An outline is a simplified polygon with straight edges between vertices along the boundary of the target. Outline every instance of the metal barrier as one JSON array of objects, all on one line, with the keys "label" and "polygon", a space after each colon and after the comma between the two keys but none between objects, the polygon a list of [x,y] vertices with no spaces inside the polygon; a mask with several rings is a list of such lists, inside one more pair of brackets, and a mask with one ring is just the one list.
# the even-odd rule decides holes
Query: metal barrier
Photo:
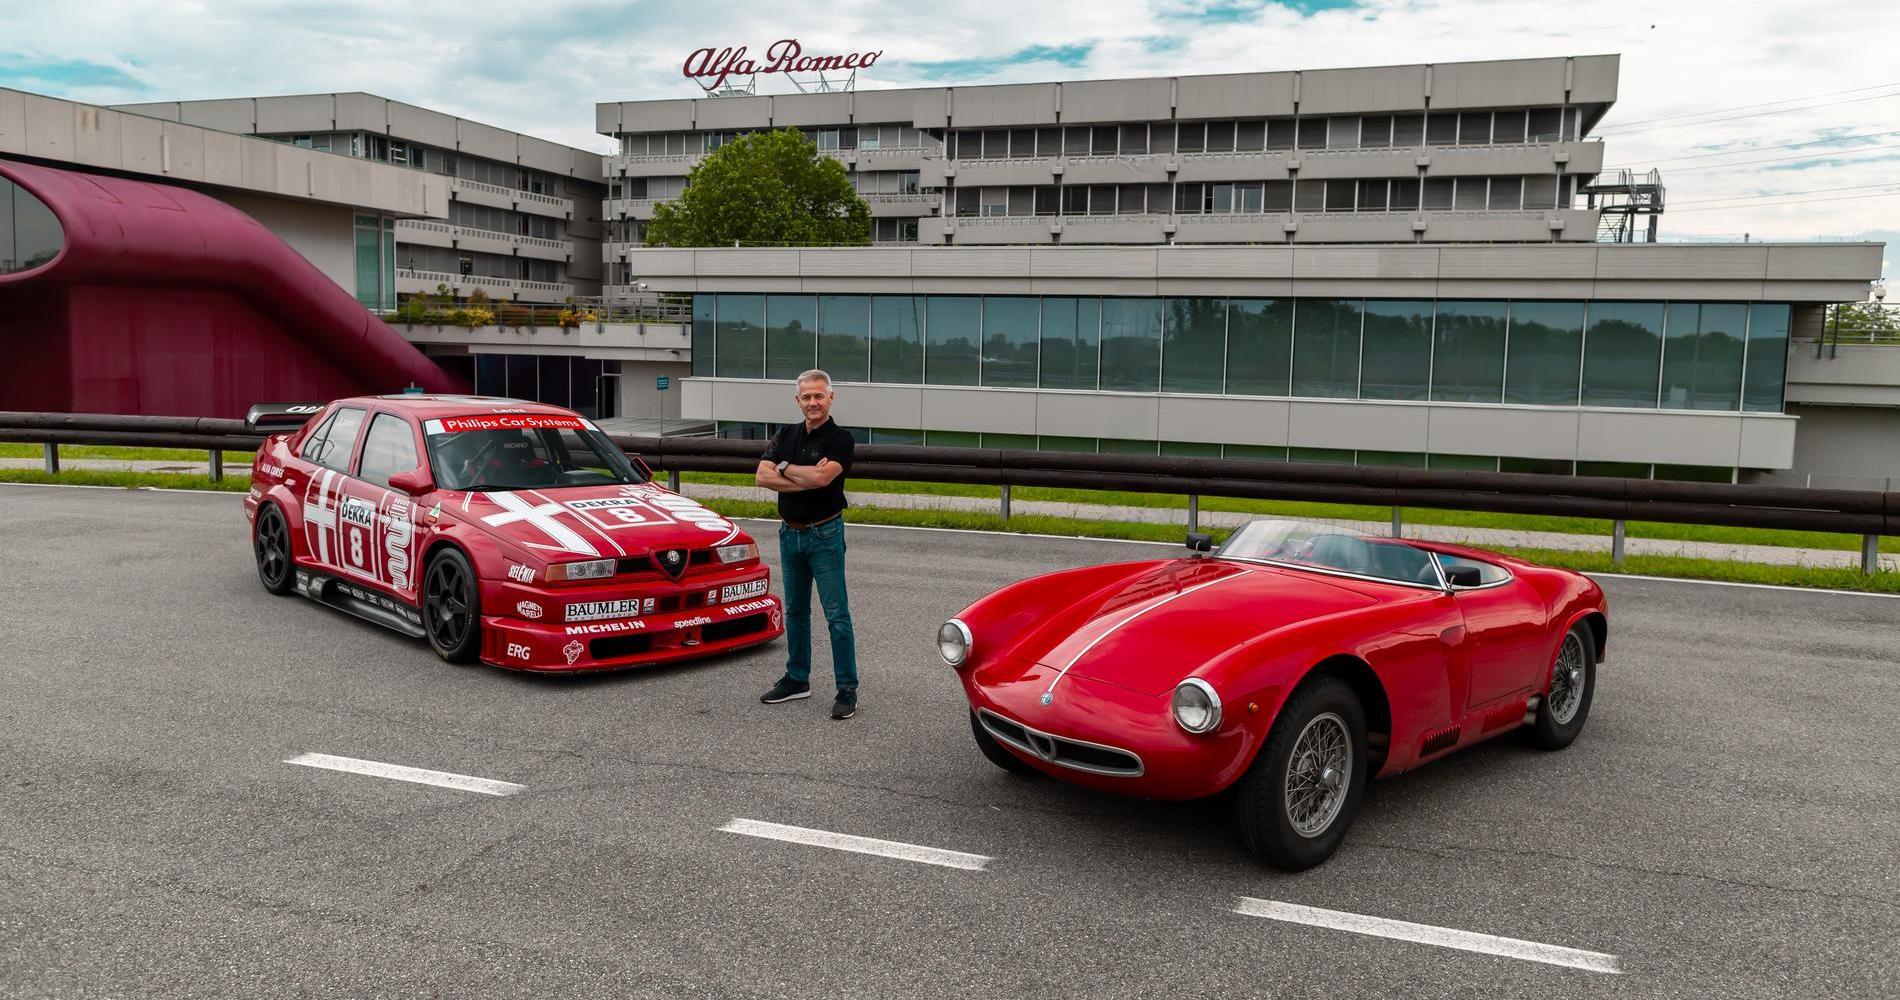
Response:
[{"label": "metal barrier", "polygon": [[[1250,460],[879,445],[859,446],[852,474],[859,478],[1001,486],[1001,513],[1008,518],[1011,487],[1026,486],[1139,492],[1189,496],[1191,521],[1197,516],[1201,496],[1373,505],[1394,508],[1394,533],[1402,527],[1396,510],[1405,507],[1596,518],[1612,521],[1618,542],[1629,520],[1842,533],[1862,536],[1862,570],[1875,572],[1879,535],[1900,536],[1900,493],[1482,472],[1385,468]],[[46,443],[48,470],[56,471],[58,444],[117,444],[252,452],[263,437],[237,420],[96,414],[0,412],[0,440]],[[762,442],[719,438],[615,436],[614,442],[672,480],[682,471],[750,474],[756,470]]]}]

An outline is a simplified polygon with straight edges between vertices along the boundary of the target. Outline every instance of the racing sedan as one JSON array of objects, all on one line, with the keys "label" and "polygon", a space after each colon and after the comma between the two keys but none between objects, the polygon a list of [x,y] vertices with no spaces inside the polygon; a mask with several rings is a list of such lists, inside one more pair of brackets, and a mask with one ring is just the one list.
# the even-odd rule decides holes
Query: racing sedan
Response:
[{"label": "racing sedan", "polygon": [[962,681],[975,740],[984,757],[1012,773],[1042,773],[1105,791],[1163,799],[1193,799],[1230,791],[1240,839],[1253,854],[1276,867],[1297,871],[1325,861],[1342,843],[1370,778],[1395,775],[1508,731],[1523,729],[1535,745],[1555,751],[1572,743],[1585,724],[1608,635],[1602,589],[1581,574],[1461,546],[1371,536],[1324,524],[1261,520],[1242,527],[1214,552],[1208,535],[1191,535],[1186,558],[1076,568],[1024,580],[982,598],[939,628],[938,649]]},{"label": "racing sedan", "polygon": [[260,581],[271,594],[295,593],[417,638],[425,638],[443,660],[539,671],[577,671],[667,662],[752,646],[782,634],[782,613],[755,541],[725,517],[653,482],[646,465],[625,455],[590,421],[567,409],[515,400],[463,396],[395,395],[252,408],[252,427],[295,426],[265,439],[254,460],[252,487],[244,502]]}]

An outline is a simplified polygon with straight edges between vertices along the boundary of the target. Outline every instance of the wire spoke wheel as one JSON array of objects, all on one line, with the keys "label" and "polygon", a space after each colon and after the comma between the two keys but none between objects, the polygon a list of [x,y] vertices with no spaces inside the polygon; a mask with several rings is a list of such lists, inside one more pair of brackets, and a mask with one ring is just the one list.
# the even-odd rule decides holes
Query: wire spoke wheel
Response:
[{"label": "wire spoke wheel", "polygon": [[1587,654],[1580,636],[1574,631],[1566,635],[1553,665],[1548,697],[1549,710],[1552,720],[1560,726],[1567,725],[1575,718],[1583,700]]},{"label": "wire spoke wheel", "polygon": [[1301,731],[1288,758],[1284,782],[1284,806],[1289,824],[1300,837],[1313,838],[1325,832],[1339,815],[1352,782],[1353,754],[1351,738],[1345,721],[1336,713],[1328,712],[1312,718]]},{"label": "wire spoke wheel", "polygon": [[467,581],[460,567],[454,561],[443,559],[431,565],[425,587],[425,616],[432,637],[440,648],[453,648],[462,644],[473,624],[466,591]]}]

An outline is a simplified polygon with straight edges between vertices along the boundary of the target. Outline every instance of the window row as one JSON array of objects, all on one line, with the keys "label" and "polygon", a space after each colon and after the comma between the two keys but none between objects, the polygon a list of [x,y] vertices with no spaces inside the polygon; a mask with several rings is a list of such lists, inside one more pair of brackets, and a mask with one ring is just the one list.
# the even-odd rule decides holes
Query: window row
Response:
[{"label": "window row", "polygon": [[562,280],[560,263],[523,257],[407,244],[403,244],[397,255],[405,269],[460,275],[477,278],[483,277],[556,283]]},{"label": "window row", "polygon": [[432,356],[445,370],[469,383],[479,395],[534,401],[571,409],[593,420],[616,417],[620,362],[554,355],[518,355],[474,354]]},{"label": "window row", "polygon": [[[862,125],[801,129],[802,133],[821,149],[913,149],[923,147],[930,137],[928,133],[908,125]],[[622,154],[629,156],[697,155],[712,151],[744,134],[748,130],[628,134],[621,136]]]},{"label": "window row", "polygon": [[608,198],[615,199],[643,200],[648,199],[665,200],[677,198],[682,195],[687,185],[687,178],[683,176],[669,177],[630,177],[609,181]]},{"label": "window row", "polygon": [[828,370],[837,381],[1025,388],[1773,412],[1781,411],[1791,307],[1764,303],[1398,300],[1346,298],[1250,299],[985,296],[772,295],[721,293],[694,296],[693,374],[719,377],[789,379],[812,366]]},{"label": "window row", "polygon": [[449,222],[453,225],[501,234],[509,234],[556,240],[564,238],[564,221],[555,219],[457,200],[450,203]]},{"label": "window row", "polygon": [[920,192],[920,173],[916,171],[852,171],[849,176],[855,190],[862,194],[914,194]]},{"label": "window row", "polygon": [[1574,202],[1575,175],[1540,174],[1531,176],[1446,178],[1291,180],[1240,182],[1190,182],[1108,185],[989,186],[956,188],[950,195],[952,214],[958,217],[1090,215],[1375,212],[1429,210],[1487,211],[1567,208]]},{"label": "window row", "polygon": [[554,175],[515,165],[468,156],[374,133],[355,132],[275,134],[266,138],[299,147],[427,170],[437,174],[529,192],[554,195],[563,190],[559,178]]},{"label": "window row", "polygon": [[1406,148],[1427,145],[1472,145],[1542,143],[1573,140],[1581,136],[1578,108],[1543,107],[1506,110],[1122,124],[1057,126],[959,130],[945,134],[945,156],[954,159],[988,159],[1132,155],[1167,153],[1222,153],[1306,149]]}]

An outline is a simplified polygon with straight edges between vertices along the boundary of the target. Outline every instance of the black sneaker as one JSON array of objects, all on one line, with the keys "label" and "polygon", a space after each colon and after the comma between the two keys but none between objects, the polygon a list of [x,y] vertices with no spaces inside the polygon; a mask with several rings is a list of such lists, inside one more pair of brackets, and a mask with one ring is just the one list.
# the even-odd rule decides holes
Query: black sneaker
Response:
[{"label": "black sneaker", "polygon": [[776,704],[810,697],[810,687],[808,683],[799,683],[786,678],[782,678],[760,699],[763,704]]},{"label": "black sneaker", "polygon": [[832,708],[831,717],[835,720],[843,720],[851,718],[855,715],[857,708],[857,700],[855,692],[839,692]]}]

